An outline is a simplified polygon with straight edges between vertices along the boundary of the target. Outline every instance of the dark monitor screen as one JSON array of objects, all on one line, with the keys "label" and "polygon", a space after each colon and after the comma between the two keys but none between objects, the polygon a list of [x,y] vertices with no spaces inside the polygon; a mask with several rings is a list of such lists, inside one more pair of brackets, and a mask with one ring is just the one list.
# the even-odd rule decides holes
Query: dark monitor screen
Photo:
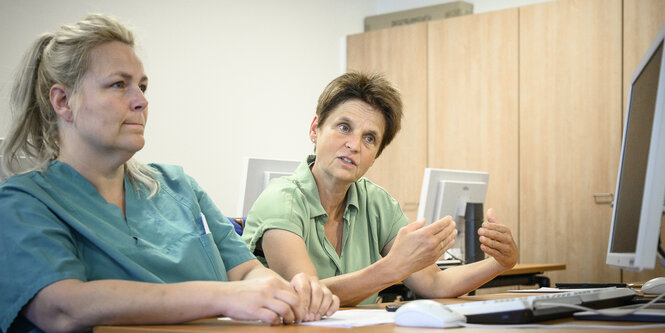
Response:
[{"label": "dark monitor screen", "polygon": [[660,76],[661,62],[663,50],[663,44],[661,43],[633,84],[629,103],[630,109],[626,123],[625,140],[622,159],[623,163],[620,172],[617,196],[615,201],[617,206],[611,245],[611,252],[626,253],[636,252],[641,209],[644,192],[648,158],[656,105],[658,82]]}]

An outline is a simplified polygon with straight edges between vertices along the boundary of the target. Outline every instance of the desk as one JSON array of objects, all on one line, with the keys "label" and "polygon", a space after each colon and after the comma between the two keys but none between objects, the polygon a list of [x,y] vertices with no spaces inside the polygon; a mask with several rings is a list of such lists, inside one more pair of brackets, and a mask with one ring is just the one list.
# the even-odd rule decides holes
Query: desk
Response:
[{"label": "desk", "polygon": [[[488,288],[508,286],[527,285],[537,285],[540,287],[551,287],[549,278],[541,275],[546,271],[561,270],[565,270],[566,264],[516,264],[513,268],[504,272],[490,281],[478,288]],[[403,300],[411,300],[416,298],[414,294],[403,284],[399,283],[383,290],[379,294],[385,302],[394,300],[399,296]],[[474,295],[476,291],[471,291],[468,295]]]},{"label": "desk", "polygon": [[[129,326],[113,326],[96,327],[93,333],[136,333],[159,332],[235,332],[248,333],[252,332],[264,333],[287,332],[309,333],[322,332],[350,333],[365,332],[379,333],[390,332],[406,333],[411,332],[422,332],[426,333],[439,332],[439,330],[427,328],[400,327],[393,324],[388,324],[349,328],[339,328],[293,325],[285,326],[272,326],[256,324],[221,322],[214,318],[210,318],[179,325]],[[521,333],[536,332],[582,332],[586,333],[593,332],[604,332],[608,330],[598,329],[575,329],[545,328],[534,329],[518,328],[510,329],[491,329],[492,332],[516,332]],[[487,300],[514,297],[528,296],[534,294],[516,294],[505,293],[501,294],[470,296],[465,296],[458,298],[437,300],[445,304],[469,301]],[[542,322],[539,324],[560,324],[595,325],[611,325],[622,326],[646,323],[607,322],[574,320],[569,318]],[[486,328],[458,328],[451,331],[468,333],[479,332],[486,332],[490,330]],[[633,330],[639,332],[662,332],[663,328]],[[386,304],[365,305],[361,308],[383,308]]]},{"label": "desk", "polygon": [[516,264],[513,268],[503,273],[481,286],[480,288],[485,288],[506,286],[515,285],[537,285],[540,287],[550,287],[550,281],[548,277],[540,275],[546,271],[561,270],[565,270],[566,266],[565,264]]}]

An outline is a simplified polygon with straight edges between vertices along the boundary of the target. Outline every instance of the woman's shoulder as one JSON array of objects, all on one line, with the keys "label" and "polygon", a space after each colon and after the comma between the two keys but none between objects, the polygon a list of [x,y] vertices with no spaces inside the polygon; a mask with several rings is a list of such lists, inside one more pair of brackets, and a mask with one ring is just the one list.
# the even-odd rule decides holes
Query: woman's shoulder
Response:
[{"label": "woman's shoulder", "polygon": [[358,194],[365,194],[368,196],[373,197],[392,198],[389,192],[379,185],[374,183],[370,180],[362,176],[359,180],[355,182],[355,186],[360,193]]},{"label": "woman's shoulder", "polygon": [[187,176],[184,171],[183,167],[179,165],[166,164],[160,163],[151,163],[147,165],[155,172],[157,177],[166,179],[171,180],[177,180]]},{"label": "woman's shoulder", "polygon": [[390,211],[398,210],[400,206],[398,201],[386,190],[382,187],[363,177],[354,183],[357,197],[359,201],[363,201],[367,203],[368,207],[375,207],[380,210],[383,211],[390,207],[392,207]]},{"label": "woman's shoulder", "polygon": [[0,191],[5,193],[13,191],[29,191],[37,189],[44,187],[46,182],[45,175],[40,171],[30,171],[30,172],[12,175],[12,176],[0,182]]}]

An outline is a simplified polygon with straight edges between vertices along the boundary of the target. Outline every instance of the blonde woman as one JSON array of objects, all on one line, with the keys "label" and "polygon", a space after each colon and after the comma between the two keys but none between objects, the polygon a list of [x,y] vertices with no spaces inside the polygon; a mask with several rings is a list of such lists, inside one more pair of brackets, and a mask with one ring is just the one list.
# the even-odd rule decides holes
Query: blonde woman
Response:
[{"label": "blonde woman", "polygon": [[6,332],[40,330],[59,332],[89,330],[95,325],[176,323],[205,317],[225,315],[236,319],[259,320],[274,324],[312,320],[336,311],[340,301],[315,279],[301,273],[288,281],[262,266],[248,250],[231,225],[200,186],[179,167],[155,164],[144,166],[131,158],[145,145],[144,130],[148,117],[148,103],[145,93],[149,83],[141,62],[133,50],[134,41],[131,31],[115,20],[101,15],[92,15],[75,24],[61,27],[57,32],[41,36],[27,54],[13,91],[12,105],[18,115],[6,144],[3,164],[15,172],[17,157],[22,152],[38,162],[37,170],[14,176],[0,184],[0,210],[3,231],[0,235],[0,291],[0,330]]}]

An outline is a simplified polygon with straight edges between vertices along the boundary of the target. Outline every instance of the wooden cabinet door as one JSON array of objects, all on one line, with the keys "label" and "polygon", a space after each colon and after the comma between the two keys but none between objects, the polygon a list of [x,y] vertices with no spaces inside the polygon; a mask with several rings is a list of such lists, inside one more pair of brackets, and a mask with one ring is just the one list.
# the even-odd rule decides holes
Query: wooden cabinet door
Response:
[{"label": "wooden cabinet door", "polygon": [[[624,40],[623,63],[623,114],[622,119],[625,119],[625,112],[626,108],[631,76],[636,67],[658,32],[665,22],[665,1],[661,0],[624,0],[624,32],[623,36]],[[646,270],[640,273],[624,271],[622,278],[623,282],[627,282],[644,281],[659,276],[665,276],[665,269],[657,263],[655,270]],[[661,228],[661,234],[662,244],[665,245],[665,228]]]},{"label": "wooden cabinet door", "polygon": [[615,282],[620,280],[619,270],[610,268],[605,262],[611,217],[611,207],[607,204],[595,204],[593,193],[613,193],[616,180],[620,147],[622,97],[622,0],[567,0],[528,6],[520,8],[520,115],[519,119],[520,139],[520,239],[522,263],[566,263],[566,271],[548,274],[557,282]]},{"label": "wooden cabinet door", "polygon": [[427,164],[427,85],[427,56],[426,23],[387,29],[374,31],[347,37],[347,67],[349,71],[353,70],[384,73],[388,79],[401,91],[404,107],[404,117],[401,130],[390,145],[388,145],[365,176],[384,188],[399,201],[404,212],[412,221],[416,218],[417,208],[424,169]]},{"label": "wooden cabinet door", "polygon": [[485,208],[493,207],[499,220],[509,226],[518,245],[518,29],[518,8],[494,12],[446,19],[429,23],[428,37],[429,117],[429,166],[438,168],[485,171],[490,174]]}]

